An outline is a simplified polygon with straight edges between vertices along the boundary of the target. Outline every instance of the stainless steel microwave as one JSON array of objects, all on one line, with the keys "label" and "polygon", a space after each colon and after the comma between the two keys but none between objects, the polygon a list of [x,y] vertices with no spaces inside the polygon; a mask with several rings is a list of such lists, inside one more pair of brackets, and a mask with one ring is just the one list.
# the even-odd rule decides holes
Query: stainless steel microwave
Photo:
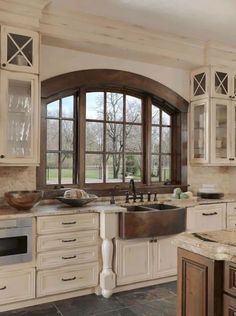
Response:
[{"label": "stainless steel microwave", "polygon": [[23,263],[32,261],[32,225],[33,221],[32,218],[18,218],[16,219],[4,220],[0,220],[0,265],[6,265],[19,263]]}]

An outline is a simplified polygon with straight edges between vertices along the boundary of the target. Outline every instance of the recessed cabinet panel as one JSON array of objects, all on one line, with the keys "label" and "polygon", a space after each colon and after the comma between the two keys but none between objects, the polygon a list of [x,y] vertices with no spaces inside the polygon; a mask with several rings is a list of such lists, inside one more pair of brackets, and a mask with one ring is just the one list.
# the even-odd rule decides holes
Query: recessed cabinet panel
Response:
[{"label": "recessed cabinet panel", "polygon": [[6,71],[2,71],[1,76],[1,113],[0,120],[2,129],[0,153],[1,156],[0,163],[11,163],[18,164],[37,163],[38,146],[37,142],[38,128],[38,94],[37,90],[38,84],[38,77],[33,75],[8,72]]},{"label": "recessed cabinet panel", "polygon": [[208,155],[208,109],[209,107],[207,98],[206,100],[196,101],[191,103],[190,114],[191,130],[190,137],[189,142],[190,140],[190,158],[191,162],[198,163],[207,163],[209,158]]},{"label": "recessed cabinet panel", "polygon": [[38,65],[38,54],[39,38],[39,34],[36,32],[29,31],[11,27],[2,26],[1,31],[1,67],[8,70],[12,70],[24,72],[38,73],[39,68]]}]

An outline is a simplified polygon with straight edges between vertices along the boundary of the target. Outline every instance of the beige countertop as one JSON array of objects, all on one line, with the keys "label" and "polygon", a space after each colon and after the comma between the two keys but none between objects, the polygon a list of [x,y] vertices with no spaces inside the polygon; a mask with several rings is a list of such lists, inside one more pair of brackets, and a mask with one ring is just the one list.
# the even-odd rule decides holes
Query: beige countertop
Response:
[{"label": "beige countertop", "polygon": [[223,230],[208,232],[194,234],[185,232],[180,234],[174,239],[173,243],[179,247],[187,250],[207,257],[216,260],[220,260],[231,261],[236,263],[236,229],[226,229]]},{"label": "beige countertop", "polygon": [[146,204],[165,203],[175,205],[179,207],[193,207],[199,205],[209,204],[222,203],[236,202],[236,194],[227,195],[221,199],[217,200],[212,200],[198,199],[196,196],[192,199],[186,199],[180,200],[171,198],[171,195],[167,194],[158,195],[158,201],[154,201],[139,203],[141,202],[125,204],[124,202],[124,198],[121,199],[117,198],[115,205],[111,205],[108,200],[101,199],[101,201],[90,203],[86,206],[80,207],[71,207],[59,202],[52,201],[43,201],[43,203],[33,208],[29,211],[18,211],[11,207],[5,206],[0,206],[0,219],[9,219],[19,217],[26,217],[54,215],[76,214],[77,213],[94,212],[113,213],[126,212],[126,205],[139,205]]}]

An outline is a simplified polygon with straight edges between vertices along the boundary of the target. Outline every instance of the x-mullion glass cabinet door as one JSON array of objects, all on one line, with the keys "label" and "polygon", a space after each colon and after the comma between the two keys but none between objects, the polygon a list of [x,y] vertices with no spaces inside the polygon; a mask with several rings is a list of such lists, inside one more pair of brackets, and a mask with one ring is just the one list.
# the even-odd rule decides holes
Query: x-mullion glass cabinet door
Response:
[{"label": "x-mullion glass cabinet door", "polygon": [[229,69],[225,68],[217,68],[213,67],[211,71],[211,96],[215,98],[230,99],[232,95],[232,81],[231,72]]},{"label": "x-mullion glass cabinet door", "polygon": [[230,139],[230,143],[231,151],[229,159],[230,159],[231,165],[236,165],[236,101],[232,101],[234,102],[231,102],[231,116],[230,114],[231,120],[231,126]]},{"label": "x-mullion glass cabinet door", "polygon": [[211,156],[212,154],[211,161],[213,163],[220,164],[229,165],[231,160],[231,138],[231,117],[232,113],[231,109],[232,105],[231,101],[219,99],[212,99],[211,110]]},{"label": "x-mullion glass cabinet door", "polygon": [[205,98],[209,96],[209,68],[205,67],[203,68],[202,68],[192,71],[191,76],[191,83],[190,94],[191,100],[197,100]]},{"label": "x-mullion glass cabinet door", "polygon": [[20,29],[6,26],[1,26],[1,68],[8,70],[12,70],[16,71],[32,73],[39,73],[39,35],[37,32]]},{"label": "x-mullion glass cabinet door", "polygon": [[208,99],[203,99],[205,100],[200,100],[192,102],[190,106],[190,132],[189,139],[190,155],[190,159],[191,163],[209,163],[209,103]]},{"label": "x-mullion glass cabinet door", "polygon": [[29,74],[24,74],[5,71],[1,71],[1,98],[0,121],[0,133],[1,137],[0,158],[0,164],[29,165],[38,163],[39,133],[39,124],[38,93],[37,89],[38,85],[38,76]]}]

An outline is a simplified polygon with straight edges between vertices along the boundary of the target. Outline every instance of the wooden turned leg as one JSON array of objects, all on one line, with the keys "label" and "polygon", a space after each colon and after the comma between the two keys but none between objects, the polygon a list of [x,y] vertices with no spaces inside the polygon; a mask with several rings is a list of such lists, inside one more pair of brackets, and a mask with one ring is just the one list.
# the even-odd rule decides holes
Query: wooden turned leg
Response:
[{"label": "wooden turned leg", "polygon": [[115,287],[115,274],[112,270],[113,247],[112,239],[104,239],[102,243],[102,250],[103,268],[102,272],[100,274],[100,285],[102,290],[102,294],[105,298],[109,298],[112,295],[113,291],[112,291]]}]

